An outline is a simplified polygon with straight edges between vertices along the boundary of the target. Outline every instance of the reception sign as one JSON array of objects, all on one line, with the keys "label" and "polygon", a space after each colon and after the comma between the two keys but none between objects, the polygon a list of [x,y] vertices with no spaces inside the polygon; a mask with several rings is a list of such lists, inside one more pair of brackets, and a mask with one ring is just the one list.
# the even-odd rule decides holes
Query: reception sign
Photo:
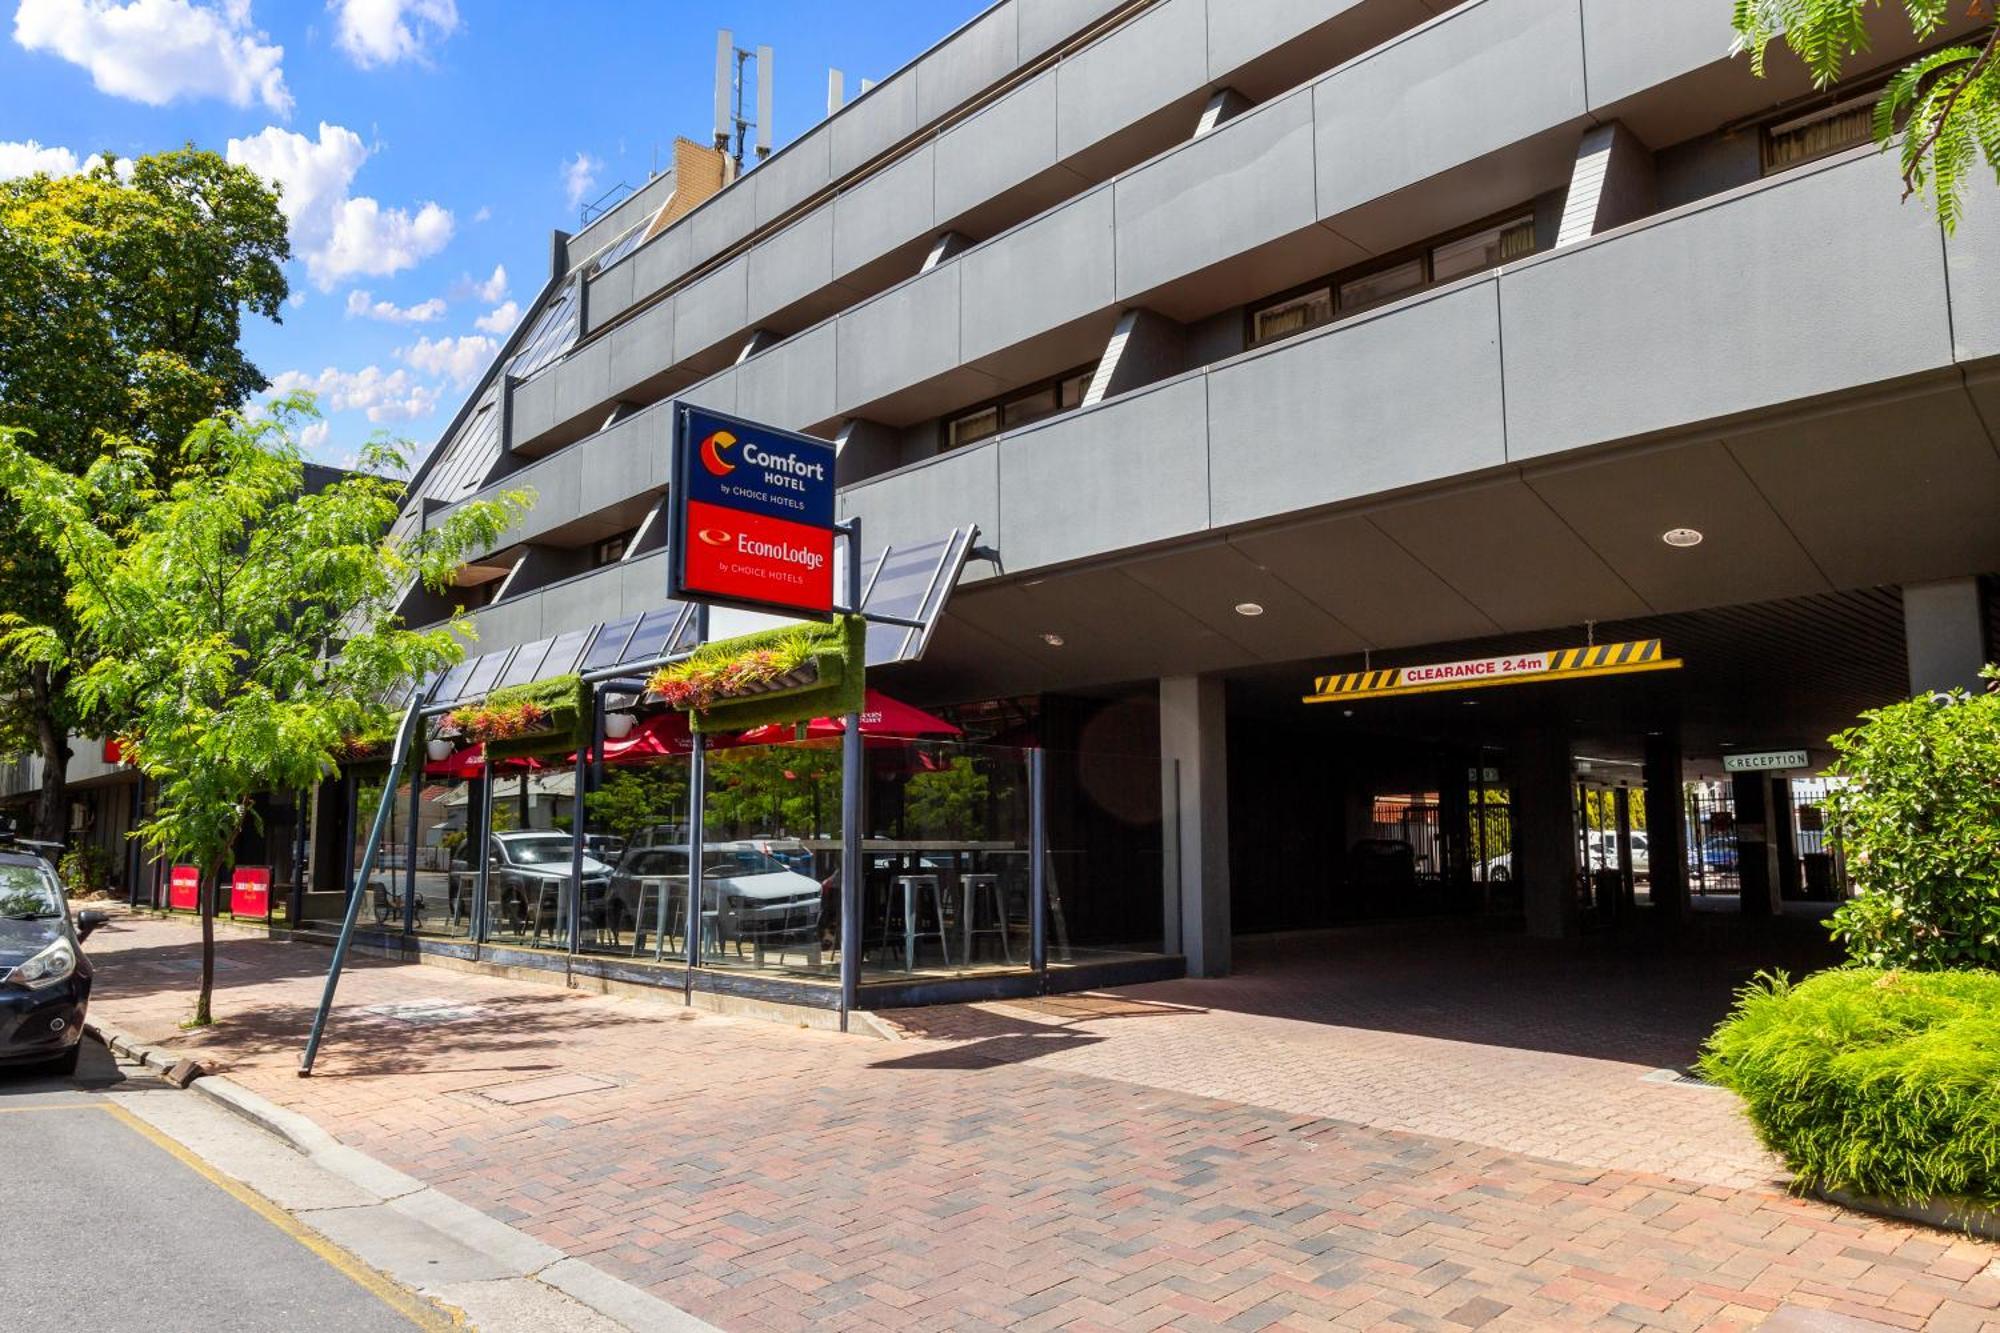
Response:
[{"label": "reception sign", "polygon": [[1572,647],[1487,658],[1379,669],[1318,677],[1305,703],[1317,703],[1466,689],[1494,685],[1582,678],[1681,668],[1682,660],[1664,658],[1659,639]]},{"label": "reception sign", "polygon": [[828,442],[678,403],[675,408],[674,473],[670,496],[670,598],[799,617],[832,618],[835,448]]},{"label": "reception sign", "polygon": [[168,889],[168,907],[173,910],[200,911],[200,897],[201,875],[198,867],[187,865],[175,865],[170,869]]},{"label": "reception sign", "polygon": [[232,917],[245,917],[268,920],[270,916],[270,893],[273,873],[269,867],[239,866],[232,875],[230,909]]}]

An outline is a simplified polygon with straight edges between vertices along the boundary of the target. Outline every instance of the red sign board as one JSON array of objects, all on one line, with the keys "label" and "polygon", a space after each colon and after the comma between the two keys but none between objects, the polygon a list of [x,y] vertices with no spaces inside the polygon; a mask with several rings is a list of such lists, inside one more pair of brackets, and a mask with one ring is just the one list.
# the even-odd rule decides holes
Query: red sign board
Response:
[{"label": "red sign board", "polygon": [[687,507],[687,533],[682,570],[684,591],[708,593],[731,603],[754,603],[793,608],[822,615],[830,608],[833,588],[833,536],[831,530],[690,500]]},{"label": "red sign board", "polygon": [[675,445],[669,597],[828,620],[833,610],[834,447],[826,441],[685,405],[675,406]]},{"label": "red sign board", "polygon": [[118,765],[123,763],[123,751],[121,742],[116,737],[108,737],[103,740],[102,751],[102,761],[108,765]]},{"label": "red sign board", "polygon": [[198,867],[186,865],[176,865],[171,868],[168,889],[168,907],[174,910],[198,911],[200,907],[200,872]]},{"label": "red sign board", "polygon": [[236,867],[233,874],[231,888],[231,916],[268,919],[270,915],[270,893],[273,873],[269,867],[246,867]]}]

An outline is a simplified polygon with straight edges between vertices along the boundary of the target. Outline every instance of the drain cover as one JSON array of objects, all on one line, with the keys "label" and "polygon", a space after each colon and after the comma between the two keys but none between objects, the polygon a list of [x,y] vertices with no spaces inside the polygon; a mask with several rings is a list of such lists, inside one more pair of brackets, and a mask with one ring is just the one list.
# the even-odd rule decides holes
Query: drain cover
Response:
[{"label": "drain cover", "polygon": [[578,1095],[615,1088],[619,1085],[611,1079],[585,1074],[563,1073],[510,1083],[499,1084],[469,1090],[482,1098],[505,1105],[517,1105],[544,1100]]},{"label": "drain cover", "polygon": [[1641,1076],[1641,1081],[1713,1089],[1720,1086],[1705,1079],[1690,1069],[1676,1068],[1661,1068],[1649,1072]]}]

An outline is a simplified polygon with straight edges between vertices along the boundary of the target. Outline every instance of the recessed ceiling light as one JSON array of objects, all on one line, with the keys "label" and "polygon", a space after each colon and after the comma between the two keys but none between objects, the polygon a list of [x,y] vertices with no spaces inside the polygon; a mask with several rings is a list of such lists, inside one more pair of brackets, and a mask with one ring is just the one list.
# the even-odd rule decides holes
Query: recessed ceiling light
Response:
[{"label": "recessed ceiling light", "polygon": [[1703,540],[1703,534],[1698,530],[1686,527],[1675,527],[1662,534],[1661,539],[1667,545],[1678,548],[1690,548],[1700,544]]},{"label": "recessed ceiling light", "polygon": [[1255,602],[1246,601],[1238,604],[1234,607],[1235,612],[1241,616],[1248,617],[1254,617],[1261,616],[1264,612],[1263,606]]},{"label": "recessed ceiling light", "polygon": [[1059,648],[1064,646],[1065,641],[1063,635],[1053,632],[1048,632],[1041,635],[1042,640],[1049,646]]}]

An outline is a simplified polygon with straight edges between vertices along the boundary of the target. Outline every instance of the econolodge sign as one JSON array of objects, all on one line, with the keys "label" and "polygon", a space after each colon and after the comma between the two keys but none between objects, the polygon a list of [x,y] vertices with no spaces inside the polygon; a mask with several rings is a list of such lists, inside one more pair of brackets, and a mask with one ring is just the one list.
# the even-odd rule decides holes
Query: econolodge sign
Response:
[{"label": "econolodge sign", "polygon": [[719,604],[798,617],[831,618],[833,606],[835,448],[828,442],[687,405],[675,406],[675,460],[671,506],[669,596],[679,600]]},{"label": "econolodge sign", "polygon": [[198,867],[190,865],[175,865],[170,868],[168,884],[168,905],[171,910],[200,911],[200,892],[201,874]]},{"label": "econolodge sign", "polygon": [[238,866],[233,873],[231,887],[231,917],[270,918],[270,893],[272,882],[272,871],[270,867],[254,866]]}]

